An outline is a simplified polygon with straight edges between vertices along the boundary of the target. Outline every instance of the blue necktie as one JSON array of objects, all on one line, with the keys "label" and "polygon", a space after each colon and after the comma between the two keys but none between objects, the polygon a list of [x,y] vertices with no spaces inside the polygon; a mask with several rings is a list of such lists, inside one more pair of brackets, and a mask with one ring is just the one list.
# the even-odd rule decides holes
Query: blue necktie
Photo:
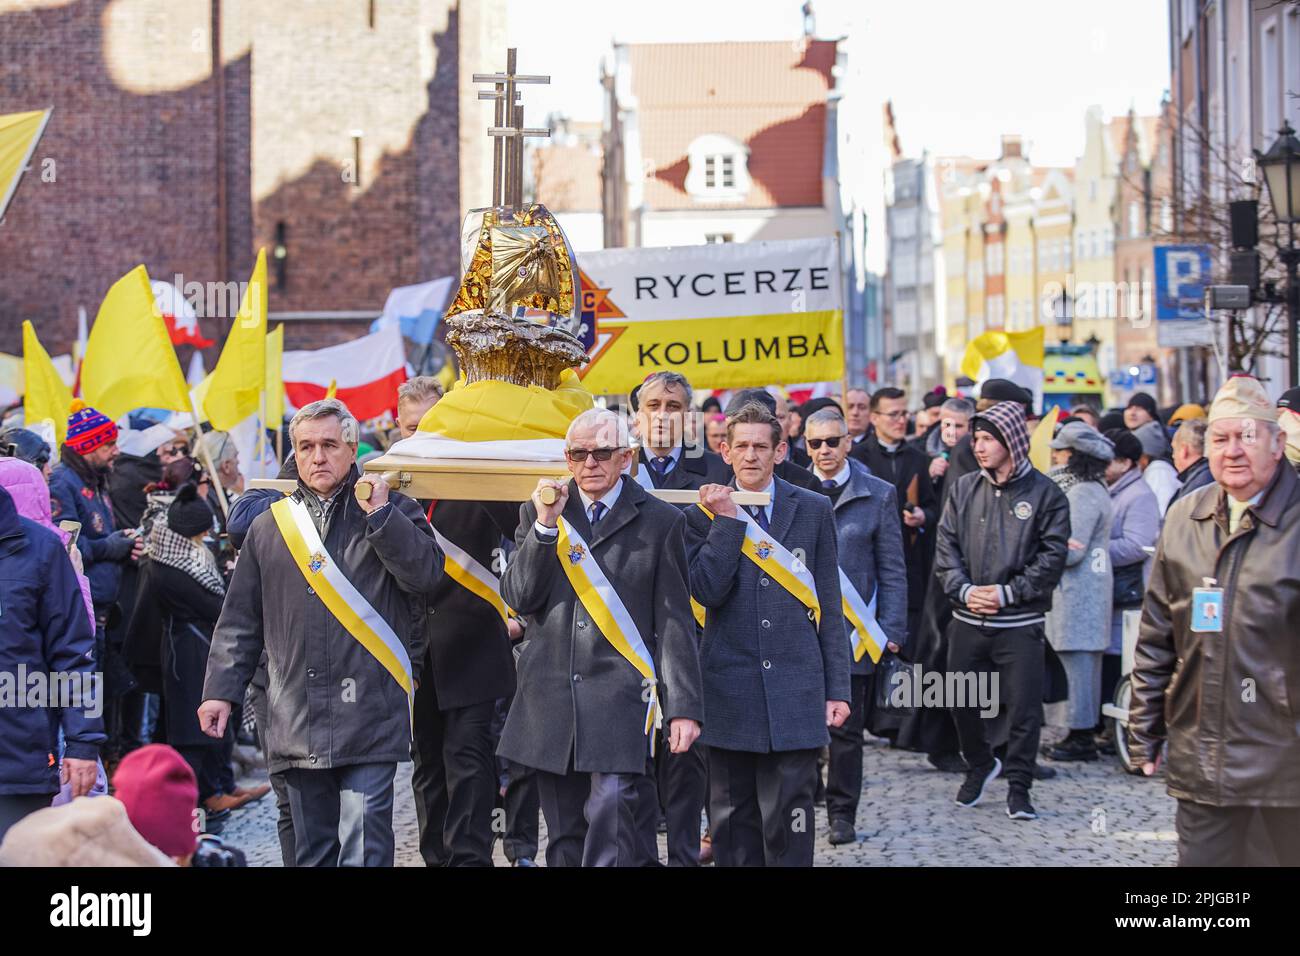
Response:
[{"label": "blue necktie", "polygon": [[766,532],[770,530],[770,523],[766,513],[766,508],[759,506],[751,506],[750,510],[752,515],[762,530]]},{"label": "blue necktie", "polygon": [[602,517],[607,507],[602,502],[596,501],[591,505],[590,512],[590,522],[593,528]]},{"label": "blue necktie", "polygon": [[832,491],[839,486],[837,484],[834,480],[822,480],[822,488],[827,491]]}]

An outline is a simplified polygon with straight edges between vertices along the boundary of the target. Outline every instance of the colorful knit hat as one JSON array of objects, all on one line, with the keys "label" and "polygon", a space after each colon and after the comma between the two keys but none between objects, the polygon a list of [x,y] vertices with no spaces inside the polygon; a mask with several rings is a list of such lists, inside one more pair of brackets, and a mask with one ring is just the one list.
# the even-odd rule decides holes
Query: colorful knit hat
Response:
[{"label": "colorful knit hat", "polygon": [[84,456],[105,444],[115,441],[118,435],[117,425],[108,417],[86,404],[80,398],[72,402],[65,445],[78,454]]}]

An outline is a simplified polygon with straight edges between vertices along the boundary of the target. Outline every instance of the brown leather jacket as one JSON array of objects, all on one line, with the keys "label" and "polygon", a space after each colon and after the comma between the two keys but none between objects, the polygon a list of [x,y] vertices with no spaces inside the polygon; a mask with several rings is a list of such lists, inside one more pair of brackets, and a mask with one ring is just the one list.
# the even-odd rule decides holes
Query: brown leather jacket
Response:
[{"label": "brown leather jacket", "polygon": [[[1235,534],[1229,535],[1225,494],[1216,482],[1178,501],[1168,512],[1145,597],[1134,668],[1130,731],[1135,759],[1150,759],[1168,738],[1167,784],[1171,796],[1216,806],[1300,807],[1300,480],[1284,460],[1258,503],[1249,507]],[[1197,633],[1190,630],[1192,590],[1204,584],[1202,577],[1213,577],[1224,590],[1222,633]]]}]

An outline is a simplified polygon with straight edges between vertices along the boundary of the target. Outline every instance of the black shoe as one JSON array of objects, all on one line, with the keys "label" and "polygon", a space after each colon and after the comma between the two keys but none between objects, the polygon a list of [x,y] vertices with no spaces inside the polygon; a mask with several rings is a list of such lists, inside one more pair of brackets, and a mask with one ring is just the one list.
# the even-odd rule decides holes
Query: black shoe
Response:
[{"label": "black shoe", "polygon": [[829,834],[828,839],[832,846],[857,842],[857,834],[852,823],[847,820],[837,819],[830,822]]},{"label": "black shoe", "polygon": [[1115,741],[1113,733],[1109,729],[1094,736],[1094,740],[1097,751],[1100,755],[1113,756],[1117,754]]},{"label": "black shoe", "polygon": [[1038,816],[1030,802],[1028,789],[1018,785],[1012,785],[1009,790],[1007,805],[1007,816],[1014,820],[1037,820]]},{"label": "black shoe", "polygon": [[1033,776],[1035,780],[1048,780],[1053,779],[1058,776],[1058,771],[1054,768],[1041,764],[1036,763],[1033,770]]},{"label": "black shoe", "polygon": [[1099,756],[1091,732],[1076,733],[1072,732],[1069,736],[1048,751],[1048,758],[1059,762],[1082,761],[1095,761]]},{"label": "black shoe", "polygon": [[944,772],[965,773],[970,769],[963,758],[958,753],[939,753],[928,755],[927,759],[929,763],[937,769]]},{"label": "black shoe", "polygon": [[956,801],[959,806],[970,808],[975,807],[980,802],[988,785],[1001,774],[1002,764],[1000,760],[995,758],[992,765],[970,770],[967,775],[963,784],[959,790]]}]

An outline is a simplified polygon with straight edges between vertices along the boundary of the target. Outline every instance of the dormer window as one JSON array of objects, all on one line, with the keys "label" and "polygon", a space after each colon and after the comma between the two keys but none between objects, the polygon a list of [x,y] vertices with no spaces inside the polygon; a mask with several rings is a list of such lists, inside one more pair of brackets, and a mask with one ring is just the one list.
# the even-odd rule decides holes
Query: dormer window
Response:
[{"label": "dormer window", "polygon": [[739,201],[744,199],[751,185],[747,168],[748,148],[742,143],[721,134],[708,134],[696,138],[689,146],[687,152],[689,166],[685,182],[686,192],[700,201]]}]

